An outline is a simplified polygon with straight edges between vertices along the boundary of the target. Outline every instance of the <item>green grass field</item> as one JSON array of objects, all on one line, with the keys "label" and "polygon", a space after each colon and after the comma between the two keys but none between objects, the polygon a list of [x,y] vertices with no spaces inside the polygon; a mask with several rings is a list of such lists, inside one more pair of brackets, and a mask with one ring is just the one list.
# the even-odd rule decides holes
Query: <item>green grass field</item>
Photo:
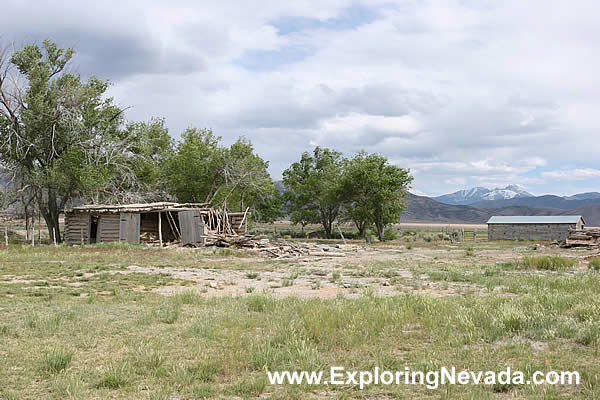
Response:
[{"label": "green grass field", "polygon": [[[524,242],[506,243],[479,242],[449,246],[447,242],[414,242],[409,245],[400,241],[375,246],[353,256],[325,262],[302,263],[266,261],[238,250],[220,251],[180,249],[164,250],[131,246],[93,246],[81,248],[12,246],[0,252],[0,358],[4,363],[0,375],[0,399],[210,399],[214,398],[335,399],[469,398],[598,399],[600,390],[600,274],[581,257],[589,253],[561,251]],[[443,386],[433,391],[421,386],[368,386],[362,391],[354,386],[277,386],[268,384],[265,370],[320,370],[334,365],[356,370],[379,368],[402,370],[406,367],[427,371],[444,366],[475,371],[518,369],[530,375],[536,370],[577,370],[583,378],[580,386]],[[208,272],[218,275],[220,291],[194,278]],[[342,287],[344,280],[369,282],[368,286]],[[279,273],[283,277],[268,284],[269,276]],[[231,287],[239,289],[234,296],[226,293]],[[333,291],[336,295],[325,298],[321,295]],[[140,268],[153,268],[151,274]]]}]

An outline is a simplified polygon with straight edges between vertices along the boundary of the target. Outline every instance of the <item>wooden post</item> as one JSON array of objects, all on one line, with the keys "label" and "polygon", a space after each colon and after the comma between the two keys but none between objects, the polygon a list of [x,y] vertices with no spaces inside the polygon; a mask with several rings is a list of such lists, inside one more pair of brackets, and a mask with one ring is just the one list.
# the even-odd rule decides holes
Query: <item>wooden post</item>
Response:
[{"label": "wooden post", "polygon": [[159,244],[161,248],[163,246],[162,235],[162,224],[161,217],[161,213],[159,210],[158,215],[158,228]]},{"label": "wooden post", "polygon": [[83,230],[80,226],[80,243],[82,247],[84,243],[83,234]]},{"label": "wooden post", "polygon": [[35,233],[34,235],[35,227],[33,223],[32,222],[31,233],[31,246],[34,247],[35,245]]},{"label": "wooden post", "polygon": [[8,247],[8,234],[7,225],[5,225],[5,242],[7,249]]},{"label": "wooden post", "polygon": [[238,228],[239,231],[242,227],[246,219],[247,214],[249,210],[249,207],[247,207],[244,213],[242,220],[239,225]]},{"label": "wooden post", "polygon": [[344,243],[345,246],[347,243],[345,238],[343,234],[341,229],[340,228],[338,223],[336,226],[337,227],[342,239]]},{"label": "wooden post", "polygon": [[55,248],[57,246],[56,235],[56,228],[53,228],[53,242]]},{"label": "wooden post", "polygon": [[41,230],[42,226],[41,221],[41,214],[38,208],[38,241],[40,245],[41,243]]}]

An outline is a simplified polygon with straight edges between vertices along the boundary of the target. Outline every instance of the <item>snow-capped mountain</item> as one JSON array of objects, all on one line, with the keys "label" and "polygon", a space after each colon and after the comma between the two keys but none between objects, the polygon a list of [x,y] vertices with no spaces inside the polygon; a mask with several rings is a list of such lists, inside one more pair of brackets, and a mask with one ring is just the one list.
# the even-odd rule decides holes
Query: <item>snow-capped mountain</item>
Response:
[{"label": "snow-capped mountain", "polygon": [[432,198],[435,200],[446,204],[457,205],[462,205],[471,204],[487,200],[499,200],[517,198],[532,197],[533,195],[529,193],[520,185],[509,185],[503,188],[490,189],[483,187],[476,187],[471,189],[458,191],[453,193]]}]

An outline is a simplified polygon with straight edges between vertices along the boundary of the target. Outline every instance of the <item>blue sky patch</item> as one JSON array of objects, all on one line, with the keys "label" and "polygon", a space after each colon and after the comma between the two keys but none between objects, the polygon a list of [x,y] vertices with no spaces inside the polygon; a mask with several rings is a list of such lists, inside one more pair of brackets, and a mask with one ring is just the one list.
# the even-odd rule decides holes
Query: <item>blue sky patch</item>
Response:
[{"label": "blue sky patch", "polygon": [[314,48],[306,46],[288,46],[277,50],[247,50],[242,56],[236,60],[237,64],[248,70],[258,72],[276,70],[291,64],[301,61],[314,54]]},{"label": "blue sky patch", "polygon": [[360,26],[374,21],[379,18],[379,11],[362,5],[355,4],[343,10],[337,17],[324,20],[314,18],[289,16],[282,17],[270,23],[277,29],[280,35],[287,35],[308,30],[323,29],[335,31],[353,29]]}]

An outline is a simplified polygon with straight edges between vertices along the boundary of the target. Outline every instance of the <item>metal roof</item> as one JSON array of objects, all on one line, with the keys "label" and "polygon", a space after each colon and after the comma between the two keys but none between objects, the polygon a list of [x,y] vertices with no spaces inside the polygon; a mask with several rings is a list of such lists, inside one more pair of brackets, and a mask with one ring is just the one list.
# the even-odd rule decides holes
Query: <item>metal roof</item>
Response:
[{"label": "metal roof", "polygon": [[581,218],[583,222],[582,216],[576,215],[578,216],[492,216],[487,222],[487,224],[574,224],[578,223]]}]

